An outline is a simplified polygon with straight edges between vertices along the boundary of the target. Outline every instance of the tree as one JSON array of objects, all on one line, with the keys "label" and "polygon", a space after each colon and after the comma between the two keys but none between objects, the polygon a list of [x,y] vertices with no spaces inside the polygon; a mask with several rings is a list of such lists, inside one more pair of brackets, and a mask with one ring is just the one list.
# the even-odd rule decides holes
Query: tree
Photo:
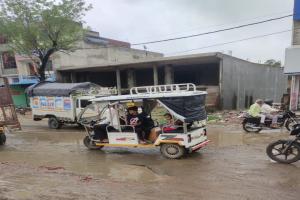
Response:
[{"label": "tree", "polygon": [[277,61],[273,59],[270,59],[264,62],[266,63],[263,64],[269,65],[275,67],[281,67],[281,61]]},{"label": "tree", "polygon": [[45,81],[45,69],[50,58],[54,53],[59,51],[66,52],[70,52],[76,50],[76,43],[83,38],[85,31],[83,27],[84,22],[83,18],[86,12],[91,9],[91,5],[87,5],[84,0],[12,0],[0,0],[0,33],[8,39],[8,43],[15,52],[21,55],[29,56],[37,65],[39,74],[40,81]]}]

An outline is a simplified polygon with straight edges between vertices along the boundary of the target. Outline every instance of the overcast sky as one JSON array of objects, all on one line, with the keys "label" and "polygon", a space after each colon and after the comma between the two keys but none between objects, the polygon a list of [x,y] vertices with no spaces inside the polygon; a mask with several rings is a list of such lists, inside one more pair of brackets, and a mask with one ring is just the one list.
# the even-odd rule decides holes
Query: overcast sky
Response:
[{"label": "overcast sky", "polygon": [[[101,36],[126,41],[132,43],[163,39],[182,36],[221,29],[280,16],[291,14],[293,10],[293,0],[196,0],[85,0],[93,4],[93,8],[86,16],[85,20],[90,27],[94,30],[99,31]],[[262,61],[272,58],[283,61],[285,48],[291,45],[291,32],[284,33],[263,38],[245,41],[237,43],[191,51],[187,50],[195,49],[216,44],[287,30],[292,29],[292,18],[289,18],[241,29],[181,40],[147,45],[148,50],[161,52],[168,56],[199,53],[206,52],[225,52],[232,51],[234,56],[250,60],[255,62]],[[134,48],[144,48],[141,46],[134,46]]]}]

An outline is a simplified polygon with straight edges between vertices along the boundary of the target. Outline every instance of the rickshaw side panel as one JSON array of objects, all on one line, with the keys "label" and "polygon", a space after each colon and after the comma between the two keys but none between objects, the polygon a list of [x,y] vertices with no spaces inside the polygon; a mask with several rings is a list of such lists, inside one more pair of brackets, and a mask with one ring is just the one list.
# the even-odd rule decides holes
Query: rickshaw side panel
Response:
[{"label": "rickshaw side panel", "polygon": [[204,128],[201,128],[194,130],[188,133],[188,137],[190,137],[190,142],[187,143],[186,147],[192,147],[201,143],[207,140],[206,131],[206,129]]},{"label": "rickshaw side panel", "polygon": [[207,141],[206,130],[205,128],[201,128],[194,130],[187,133],[188,134],[182,133],[164,133],[160,135],[159,136],[156,141],[154,145],[158,146],[165,143],[172,143],[177,144],[186,148],[190,148],[194,146],[198,145],[206,141]]},{"label": "rickshaw side panel", "polygon": [[132,132],[108,132],[107,134],[108,136],[109,144],[114,144],[131,145],[138,145],[139,143],[138,138],[136,133]]}]

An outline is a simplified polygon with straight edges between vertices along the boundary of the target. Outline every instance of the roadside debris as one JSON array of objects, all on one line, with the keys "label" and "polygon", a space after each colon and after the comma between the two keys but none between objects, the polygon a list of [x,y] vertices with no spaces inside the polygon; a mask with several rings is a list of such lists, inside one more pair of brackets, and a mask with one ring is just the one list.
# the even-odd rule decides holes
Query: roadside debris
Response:
[{"label": "roadside debris", "polygon": [[44,166],[40,166],[39,169],[45,169],[51,171],[64,170],[66,169],[63,167],[54,167]]},{"label": "roadside debris", "polygon": [[212,124],[216,123],[235,124],[240,124],[241,122],[241,118],[240,116],[244,113],[241,111],[222,111],[220,112],[208,113],[208,123]]},{"label": "roadside debris", "polygon": [[89,176],[83,176],[85,177],[80,177],[80,181],[83,182],[87,182],[87,183],[93,180],[93,178]]}]

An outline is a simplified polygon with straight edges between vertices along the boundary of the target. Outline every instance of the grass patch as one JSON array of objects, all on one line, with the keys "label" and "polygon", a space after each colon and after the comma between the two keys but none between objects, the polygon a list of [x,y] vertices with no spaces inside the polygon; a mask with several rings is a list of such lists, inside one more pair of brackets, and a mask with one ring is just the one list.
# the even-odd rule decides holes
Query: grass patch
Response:
[{"label": "grass patch", "polygon": [[208,116],[208,121],[216,121],[221,120],[221,117],[217,115],[208,115],[207,118]]}]

